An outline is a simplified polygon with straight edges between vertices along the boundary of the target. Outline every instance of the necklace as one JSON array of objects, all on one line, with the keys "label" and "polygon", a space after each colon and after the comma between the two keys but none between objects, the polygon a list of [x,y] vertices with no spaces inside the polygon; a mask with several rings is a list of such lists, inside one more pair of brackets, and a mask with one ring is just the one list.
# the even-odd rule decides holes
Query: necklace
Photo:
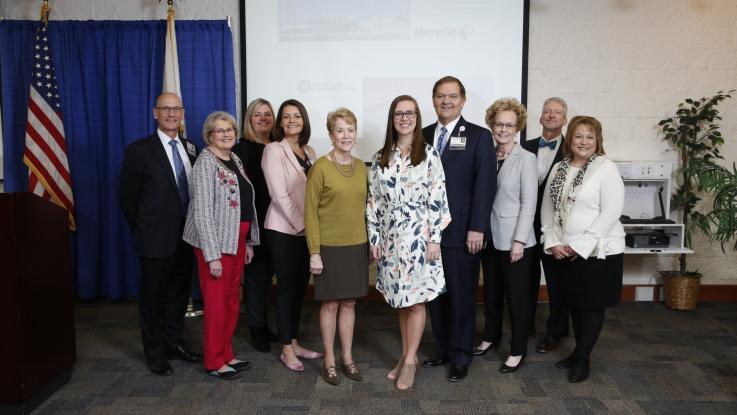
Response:
[{"label": "necklace", "polygon": [[329,152],[329,157],[336,169],[342,176],[346,177],[350,177],[354,176],[356,164],[355,165],[355,160],[352,156],[350,164],[342,164],[338,162],[336,157],[333,151]]}]

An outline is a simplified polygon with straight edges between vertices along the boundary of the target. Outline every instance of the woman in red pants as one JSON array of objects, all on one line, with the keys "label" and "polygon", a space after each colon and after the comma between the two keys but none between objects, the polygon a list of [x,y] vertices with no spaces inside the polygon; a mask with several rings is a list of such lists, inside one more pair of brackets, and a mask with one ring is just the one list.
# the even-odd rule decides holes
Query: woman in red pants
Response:
[{"label": "woman in red pants", "polygon": [[206,371],[213,376],[228,380],[238,378],[240,372],[249,368],[249,362],[236,359],[233,354],[232,339],[238,321],[240,301],[239,297],[240,279],[244,265],[253,258],[253,246],[259,244],[259,228],[255,218],[254,189],[244,171],[242,161],[230,150],[235,144],[237,127],[235,119],[229,113],[217,111],[210,114],[203,125],[203,137],[208,146],[200,154],[193,167],[190,189],[191,197],[183,238],[195,248],[204,303],[204,362]]}]

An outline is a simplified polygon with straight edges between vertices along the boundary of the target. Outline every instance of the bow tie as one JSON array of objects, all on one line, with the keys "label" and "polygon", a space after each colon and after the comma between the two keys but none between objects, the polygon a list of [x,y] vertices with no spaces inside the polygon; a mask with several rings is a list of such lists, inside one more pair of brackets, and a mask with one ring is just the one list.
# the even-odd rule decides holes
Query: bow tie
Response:
[{"label": "bow tie", "polygon": [[556,140],[547,141],[543,139],[540,139],[539,142],[539,148],[543,148],[547,147],[553,150],[555,149],[557,142]]}]

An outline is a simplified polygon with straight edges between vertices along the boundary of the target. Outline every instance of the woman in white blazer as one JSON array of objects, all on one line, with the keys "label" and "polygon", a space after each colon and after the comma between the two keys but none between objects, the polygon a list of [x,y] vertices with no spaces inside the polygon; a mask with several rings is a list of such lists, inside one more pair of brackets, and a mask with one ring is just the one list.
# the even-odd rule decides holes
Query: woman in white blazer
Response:
[{"label": "woman in white blazer", "polygon": [[295,371],[304,371],[304,367],[299,358],[314,359],[322,357],[322,353],[306,349],[298,343],[297,338],[303,300],[309,280],[309,256],[305,237],[304,204],[307,174],[315,158],[315,151],[307,144],[310,137],[310,124],[305,107],[297,100],[290,99],[281,104],[278,111],[274,131],[274,142],[265,146],[261,164],[271,200],[264,222],[265,235],[272,253],[272,262],[277,281],[276,313],[278,337],[282,344],[281,362],[288,368]]},{"label": "woman in white blazer", "polygon": [[527,116],[526,108],[516,98],[503,98],[494,102],[486,111],[486,122],[492,130],[498,167],[497,187],[490,220],[492,241],[484,250],[482,256],[485,301],[484,308],[485,322],[484,339],[474,351],[474,355],[483,355],[490,349],[497,349],[502,337],[502,323],[505,294],[509,305],[511,324],[511,349],[508,357],[499,370],[503,373],[510,373],[519,369],[527,352],[527,341],[531,298],[529,293],[532,282],[532,251],[536,244],[533,226],[537,200],[537,163],[534,155],[515,142],[518,131],[524,129]]},{"label": "woman in white blazer", "polygon": [[619,219],[623,211],[624,195],[624,185],[616,165],[604,155],[601,123],[593,117],[578,116],[571,119],[564,143],[565,158],[554,166],[551,171],[545,191],[541,209],[542,236],[545,253],[553,256],[560,275],[564,301],[570,308],[576,344],[575,348],[569,357],[556,363],[557,367],[568,370],[568,380],[573,383],[583,382],[589,375],[590,355],[595,345],[604,322],[604,310],[617,304],[621,296],[625,234]]}]

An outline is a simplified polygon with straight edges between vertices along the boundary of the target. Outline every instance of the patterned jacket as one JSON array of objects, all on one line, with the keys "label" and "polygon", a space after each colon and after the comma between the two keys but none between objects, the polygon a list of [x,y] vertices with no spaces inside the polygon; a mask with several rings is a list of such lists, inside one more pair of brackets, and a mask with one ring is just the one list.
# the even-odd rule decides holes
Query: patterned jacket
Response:
[{"label": "patterned jacket", "polygon": [[[193,167],[190,191],[191,199],[184,230],[183,239],[193,246],[202,250],[204,259],[208,262],[221,258],[221,254],[228,254],[233,255],[237,253],[240,216],[240,194],[237,176],[222,163],[209,148],[205,148],[200,154]],[[259,229],[257,221],[252,220],[247,244],[252,245],[259,245]],[[241,160],[232,152],[231,156],[253,191],[253,186],[246,175]],[[254,203],[253,209],[254,215],[256,211]]]}]

